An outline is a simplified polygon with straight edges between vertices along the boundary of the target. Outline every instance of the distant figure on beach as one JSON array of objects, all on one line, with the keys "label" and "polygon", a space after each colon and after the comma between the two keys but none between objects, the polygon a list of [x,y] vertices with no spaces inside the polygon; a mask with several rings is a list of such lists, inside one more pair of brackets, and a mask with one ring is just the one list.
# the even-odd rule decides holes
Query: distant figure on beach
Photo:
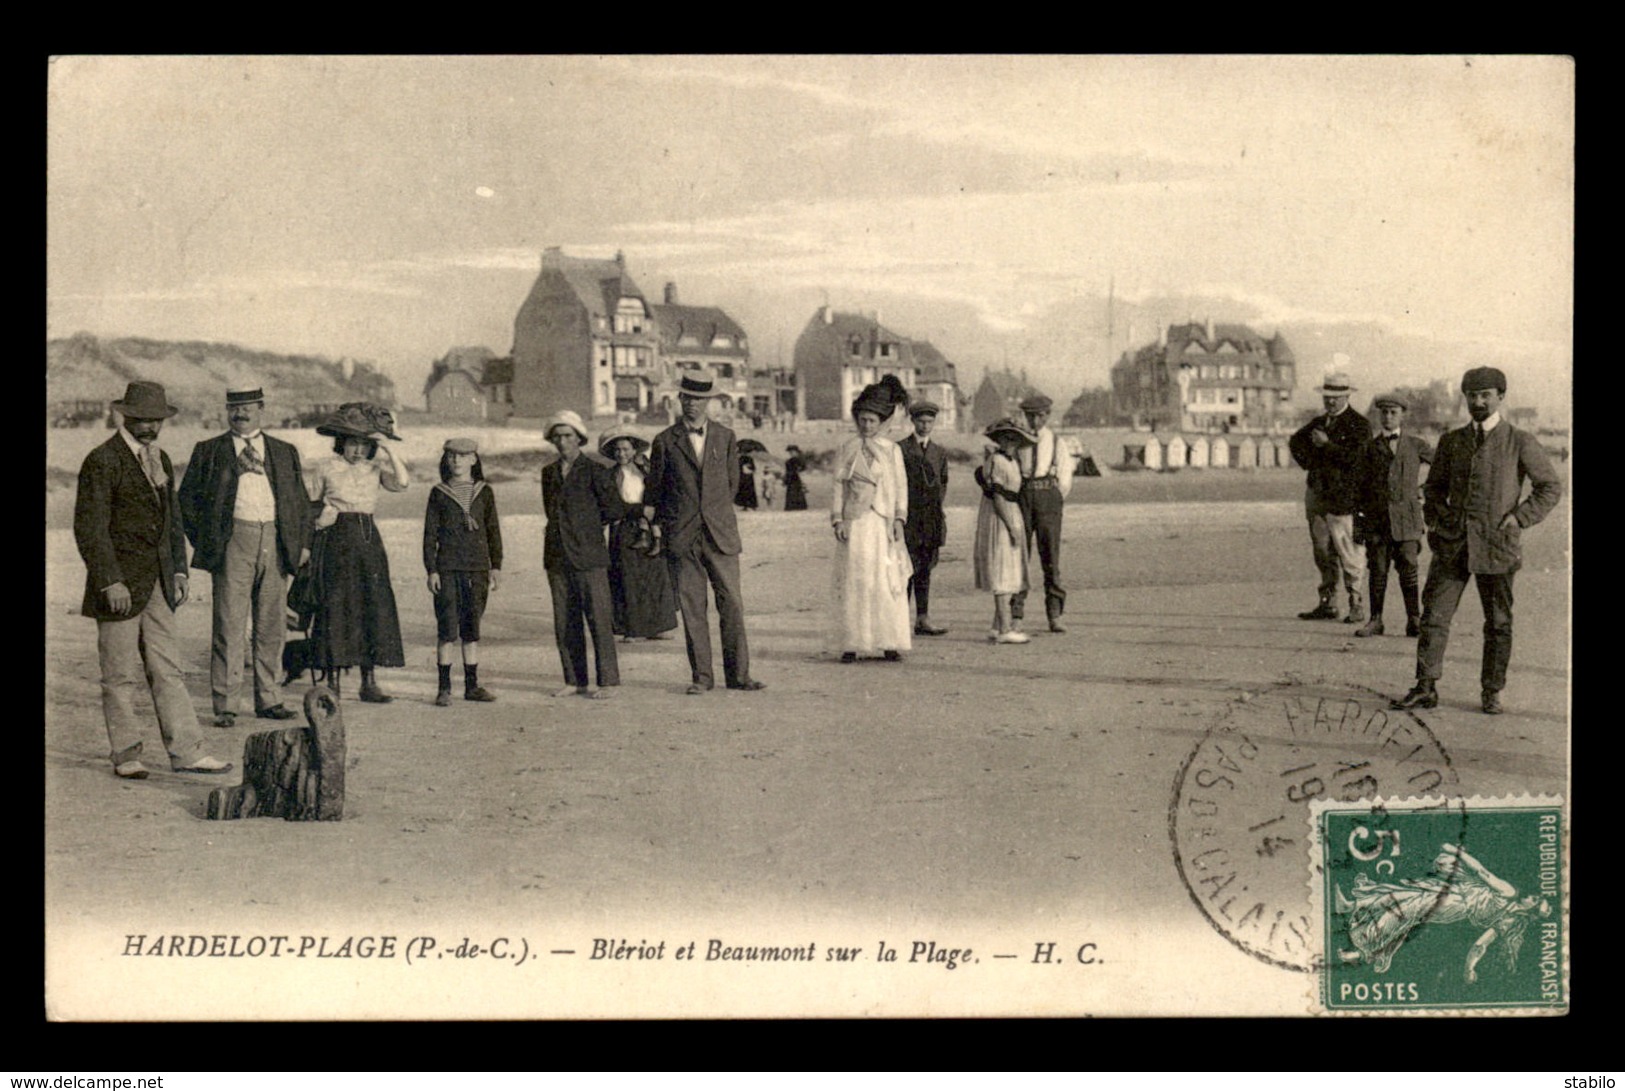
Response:
[{"label": "distant figure on beach", "polygon": [[338,670],[360,666],[360,701],[383,704],[393,700],[377,686],[375,668],[405,666],[405,657],[387,555],[374,518],[379,491],[403,492],[411,482],[405,463],[383,439],[399,441],[390,422],[373,407],[353,402],[342,407],[315,430],[334,439],[335,457],[317,463],[310,491],[312,501],[320,504],[311,549],[312,574],[320,595],[310,628],[313,666],[326,672],[327,686],[339,694]]},{"label": "distant figure on beach", "polygon": [[947,629],[932,622],[929,612],[931,579],[940,549],[946,538],[946,521],[944,509],[949,473],[947,455],[941,444],[930,439],[940,409],[934,402],[923,400],[911,403],[908,410],[914,432],[899,444],[907,477],[907,522],[905,526],[905,540],[912,567],[908,590],[914,602],[914,634],[930,636],[946,634]]},{"label": "distant figure on beach", "polygon": [[[544,531],[544,563],[551,595],[556,641],[566,686],[554,693],[555,698],[576,694],[593,699],[607,699],[620,684],[613,621],[613,601],[608,575],[611,559],[604,532],[605,525],[624,518],[631,509],[620,498],[613,472],[582,452],[588,437],[579,414],[565,409],[547,421],[545,436],[562,456],[542,469],[541,488],[546,524]],[[597,686],[590,685],[587,669],[587,632],[591,634]]]},{"label": "distant figure on beach", "polygon": [[605,432],[599,439],[599,453],[616,463],[615,479],[619,497],[635,510],[610,525],[609,546],[610,557],[609,576],[613,607],[613,631],[625,640],[670,638],[677,624],[676,600],[667,565],[661,554],[661,537],[651,522],[643,516],[642,506],[649,463],[646,453],[651,443],[627,429],[617,428]]},{"label": "distant figure on beach", "polygon": [[710,400],[721,395],[711,377],[691,370],[682,377],[679,388],[680,420],[656,436],[650,450],[650,470],[645,482],[644,511],[660,527],[683,622],[691,672],[687,695],[703,695],[715,686],[706,596],[708,584],[714,594],[718,613],[726,685],[733,690],[756,691],[766,686],[751,676],[740,581],[739,555],[741,546],[733,500],[738,484],[737,438],[729,428],[707,417]]},{"label": "distant figure on beach", "polygon": [[216,727],[234,727],[241,700],[245,628],[251,627],[253,706],[257,718],[293,720],[297,712],[285,706],[278,681],[286,632],[285,615],[288,581],[308,559],[312,520],[299,452],[292,444],[267,435],[262,430],[265,399],[260,387],[228,389],[224,401],[229,431],[195,445],[178,493],[182,523],[194,548],[193,565],[212,574],[211,697]]},{"label": "distant figure on beach", "polygon": [[988,641],[1001,644],[1027,644],[1031,639],[1017,627],[1011,608],[1011,598],[1028,588],[1028,557],[1022,508],[1020,450],[1036,445],[1037,437],[1015,418],[1005,418],[990,424],[984,434],[998,446],[989,450],[974,476],[984,495],[979,508],[973,552],[975,588],[994,593],[994,613]]},{"label": "distant figure on beach", "polygon": [[136,697],[145,689],[152,700],[172,771],[223,775],[234,767],[206,754],[202,730],[185,686],[175,624],[175,611],[189,596],[187,557],[170,457],[156,443],[165,421],[176,413],[160,383],[130,381],[123,399],[110,403],[123,419],[114,434],[87,454],[79,473],[74,516],[74,539],[87,568],[81,613],[96,620],[103,714],[115,776],[124,779],[146,779],[150,773],[140,759],[144,741],[135,710]]},{"label": "distant figure on beach", "polygon": [[758,498],[756,488],[756,467],[754,459],[748,455],[742,455],[739,460],[739,481],[734,502],[742,510],[756,510],[758,506]]},{"label": "distant figure on beach", "polygon": [[1354,539],[1354,516],[1362,499],[1361,471],[1363,456],[1372,435],[1367,419],[1349,409],[1349,396],[1356,390],[1344,369],[1349,358],[1338,352],[1333,355],[1334,370],[1327,372],[1321,389],[1324,412],[1297,431],[1288,442],[1294,459],[1307,471],[1305,505],[1314,558],[1320,577],[1318,606],[1297,615],[1304,620],[1337,620],[1341,614],[1336,603],[1340,582],[1349,599],[1345,623],[1358,624],[1366,620],[1362,587],[1367,565],[1364,547]]},{"label": "distant figure on beach", "polygon": [[764,465],[761,470],[759,487],[762,506],[767,509],[772,509],[778,497],[778,473],[770,466]]},{"label": "distant figure on beach", "polygon": [[807,509],[807,498],[801,475],[807,467],[800,448],[792,443],[785,448],[787,453],[784,472],[784,511],[799,511]]},{"label": "distant figure on beach", "polygon": [[879,653],[886,661],[899,661],[911,645],[907,588],[911,569],[903,533],[908,516],[909,489],[902,452],[896,443],[880,435],[881,428],[909,398],[897,377],[888,374],[863,390],[850,407],[858,434],[845,442],[835,456],[831,519],[836,541],[834,560],[832,650],[840,650],[840,662],[849,663]]},{"label": "distant figure on beach", "polygon": [[445,442],[439,468],[440,481],[430,492],[425,517],[423,553],[429,591],[433,597],[437,628],[437,693],[434,704],[443,707],[451,705],[451,671],[454,651],[461,645],[465,701],[491,702],[496,699],[478,680],[480,624],[490,594],[499,584],[504,551],[494,493],[486,482],[476,440],[452,437]]}]

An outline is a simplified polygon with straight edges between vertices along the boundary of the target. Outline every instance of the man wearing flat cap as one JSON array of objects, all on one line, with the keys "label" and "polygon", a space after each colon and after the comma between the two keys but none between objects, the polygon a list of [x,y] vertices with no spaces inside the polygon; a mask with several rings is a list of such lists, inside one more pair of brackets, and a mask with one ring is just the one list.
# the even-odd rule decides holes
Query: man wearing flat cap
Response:
[{"label": "man wearing flat cap", "polygon": [[907,408],[915,431],[899,444],[907,483],[907,518],[904,529],[904,541],[914,568],[908,586],[915,608],[914,634],[931,636],[945,634],[947,629],[932,622],[929,613],[931,574],[945,539],[945,517],[944,508],[949,472],[947,456],[940,443],[931,442],[930,436],[941,409],[929,400],[917,400]]},{"label": "man wearing flat cap", "polygon": [[[1513,427],[1500,413],[1507,383],[1504,373],[1493,367],[1476,367],[1465,373],[1462,388],[1472,422],[1442,436],[1425,488],[1424,508],[1431,558],[1424,588],[1414,687],[1391,705],[1397,709],[1437,707],[1436,681],[1441,677],[1451,622],[1469,578],[1476,583],[1485,618],[1481,674],[1481,709],[1488,714],[1498,713],[1512,646],[1513,578],[1521,563],[1521,531],[1542,521],[1560,499],[1562,487],[1546,453],[1533,435]],[[1522,496],[1525,479],[1532,485],[1528,496]]]},{"label": "man wearing flat cap", "polygon": [[1386,394],[1373,400],[1381,429],[1366,447],[1362,476],[1365,492],[1356,521],[1356,537],[1365,547],[1368,567],[1369,620],[1356,631],[1356,637],[1371,637],[1385,633],[1383,617],[1390,565],[1397,570],[1406,616],[1406,637],[1418,636],[1420,620],[1418,562],[1424,527],[1421,499],[1420,468],[1433,462],[1433,448],[1420,438],[1401,431],[1408,405],[1397,394]]},{"label": "man wearing flat cap", "polygon": [[259,387],[239,387],[226,392],[227,433],[196,443],[178,494],[185,531],[194,548],[193,566],[211,573],[213,604],[210,686],[216,727],[232,727],[239,710],[243,675],[245,628],[252,627],[253,697],[256,717],[279,720],[293,719],[296,713],[284,705],[278,680],[286,626],[284,615],[288,580],[309,556],[312,516],[297,448],[263,433],[264,395]]},{"label": "man wearing flat cap", "polygon": [[[1060,557],[1064,503],[1072,485],[1073,467],[1070,453],[1047,426],[1053,403],[1046,395],[1034,394],[1019,403],[1029,428],[1037,437],[1037,444],[1020,447],[1017,455],[1022,474],[1021,503],[1026,520],[1027,548],[1029,554],[1036,543],[1043,574],[1046,613],[1049,629],[1057,633],[1067,632],[1062,619],[1067,595],[1060,578],[1061,564]],[[1026,590],[1011,596],[1012,620],[1018,623],[1024,616]]]},{"label": "man wearing flat cap", "polygon": [[188,598],[186,546],[178,515],[171,459],[156,443],[164,422],[176,413],[160,383],[130,382],[123,400],[111,403],[122,419],[114,435],[87,455],[79,474],[74,517],[75,542],[88,570],[81,612],[97,621],[102,704],[115,774],[122,779],[146,779],[149,772],[140,759],[143,735],[135,714],[135,699],[144,687],[150,695],[173,771],[218,774],[230,772],[232,765],[207,755],[198,719],[185,686],[177,645],[174,610]]},{"label": "man wearing flat cap", "polygon": [[1340,582],[1347,594],[1348,611],[1342,620],[1353,625],[1366,621],[1362,588],[1367,566],[1364,548],[1354,540],[1354,517],[1363,498],[1362,471],[1366,449],[1371,440],[1371,428],[1365,418],[1349,408],[1349,397],[1355,390],[1343,368],[1349,358],[1338,352],[1320,390],[1324,412],[1295,433],[1288,442],[1293,458],[1307,471],[1305,508],[1316,566],[1320,573],[1319,605],[1297,615],[1304,620],[1337,620],[1341,614],[1336,603]]}]

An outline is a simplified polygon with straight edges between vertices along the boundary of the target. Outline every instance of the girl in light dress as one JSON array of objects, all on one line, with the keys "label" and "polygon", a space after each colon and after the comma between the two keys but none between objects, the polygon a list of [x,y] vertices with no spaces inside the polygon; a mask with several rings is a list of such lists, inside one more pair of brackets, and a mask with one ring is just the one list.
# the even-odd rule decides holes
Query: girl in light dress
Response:
[{"label": "girl in light dress", "polygon": [[1007,417],[991,424],[984,434],[998,445],[989,451],[974,475],[983,493],[977,520],[973,557],[976,588],[994,594],[994,615],[988,641],[1003,644],[1026,644],[1031,639],[1011,619],[1010,596],[1027,589],[1027,559],[1024,520],[1020,504],[1021,475],[1016,452],[1023,446],[1036,444],[1037,437],[1016,420]]},{"label": "girl in light dress", "polygon": [[831,650],[840,650],[840,662],[853,663],[861,656],[879,655],[888,661],[898,662],[911,646],[912,625],[906,588],[912,569],[903,541],[908,491],[901,451],[896,443],[880,435],[881,428],[898,406],[907,405],[907,395],[896,377],[889,375],[866,388],[851,405],[857,433],[840,448],[835,460],[831,518],[835,539]]}]

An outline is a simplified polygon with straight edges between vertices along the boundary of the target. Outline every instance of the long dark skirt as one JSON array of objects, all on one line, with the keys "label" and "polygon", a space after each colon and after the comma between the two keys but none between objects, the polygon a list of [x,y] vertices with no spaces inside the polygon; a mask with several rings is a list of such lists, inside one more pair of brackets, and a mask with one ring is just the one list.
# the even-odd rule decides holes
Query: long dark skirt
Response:
[{"label": "long dark skirt", "polygon": [[784,476],[784,511],[798,511],[807,509],[807,497],[798,466],[787,464]]},{"label": "long dark skirt", "polygon": [[637,521],[623,520],[611,524],[609,543],[611,558],[609,573],[613,610],[613,631],[616,635],[648,638],[672,630],[677,626],[676,601],[665,558],[661,556],[649,557],[634,547]]},{"label": "long dark skirt", "polygon": [[315,666],[322,669],[358,666],[395,667],[405,666],[404,651],[387,558],[379,532],[370,516],[354,513],[340,513],[335,524],[313,534],[311,567],[322,596],[309,631]]}]

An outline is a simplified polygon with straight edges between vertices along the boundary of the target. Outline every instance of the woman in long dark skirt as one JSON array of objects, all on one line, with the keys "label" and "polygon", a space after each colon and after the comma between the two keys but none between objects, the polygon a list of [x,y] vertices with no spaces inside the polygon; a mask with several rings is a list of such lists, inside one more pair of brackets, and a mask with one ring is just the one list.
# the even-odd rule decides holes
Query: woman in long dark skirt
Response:
[{"label": "woman in long dark skirt", "polygon": [[345,408],[316,430],[333,438],[336,457],[317,463],[311,487],[312,500],[321,503],[312,542],[312,569],[321,597],[311,625],[312,665],[326,672],[328,686],[338,693],[337,670],[359,666],[361,674],[360,700],[375,704],[393,700],[376,685],[375,668],[405,666],[405,657],[387,555],[373,517],[380,488],[394,492],[405,491],[410,481],[405,464],[391,448],[379,442],[380,432],[364,413]]},{"label": "woman in long dark skirt", "polygon": [[[609,541],[610,557],[609,577],[613,608],[613,632],[628,641],[638,638],[669,639],[677,625],[676,602],[665,557],[661,557],[652,525],[639,514],[610,523]],[[641,505],[649,442],[625,429],[611,429],[600,438],[599,452],[616,463],[616,479],[621,498],[626,504]]]},{"label": "woman in long dark skirt", "polygon": [[793,444],[788,446],[783,479],[784,483],[784,511],[798,511],[807,509],[807,498],[801,475],[806,467],[799,447]]},{"label": "woman in long dark skirt", "polygon": [[755,483],[755,464],[752,458],[747,455],[740,458],[739,484],[736,491],[735,504],[743,510],[756,510],[758,506],[758,498]]}]

